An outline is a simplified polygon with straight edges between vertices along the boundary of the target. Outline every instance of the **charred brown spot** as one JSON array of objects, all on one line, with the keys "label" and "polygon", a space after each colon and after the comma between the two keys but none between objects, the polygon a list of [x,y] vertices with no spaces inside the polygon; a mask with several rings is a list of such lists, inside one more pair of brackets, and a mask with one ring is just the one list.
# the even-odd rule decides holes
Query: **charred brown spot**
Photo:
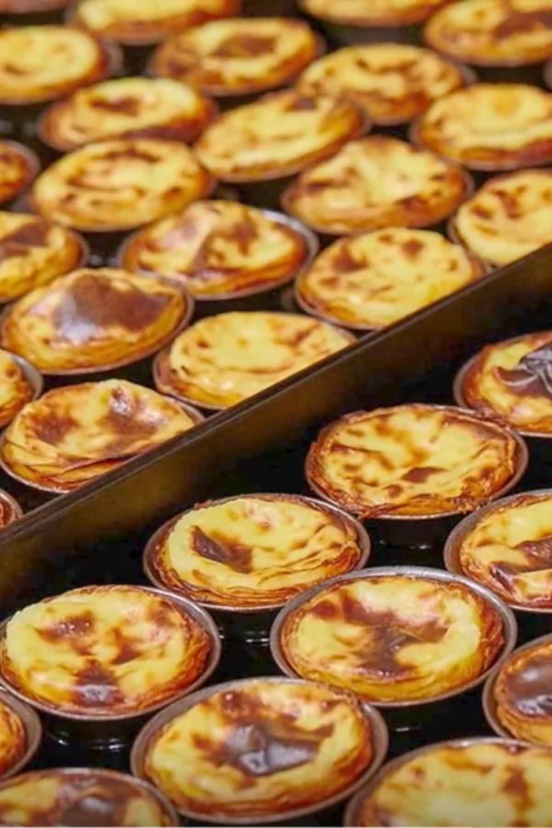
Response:
[{"label": "charred brown spot", "polygon": [[194,526],[191,533],[192,539],[191,543],[193,550],[202,557],[215,562],[223,564],[238,572],[246,574],[251,572],[252,566],[252,551],[250,547],[232,541],[215,533],[208,535],[198,526]]},{"label": "charred brown spot", "polygon": [[552,714],[552,657],[544,653],[537,652],[525,661],[522,669],[512,669],[504,676],[504,685],[511,705],[524,715],[530,718],[549,718]]},{"label": "charred brown spot", "polygon": [[75,700],[78,705],[83,707],[106,708],[121,703],[122,699],[120,690],[113,674],[108,668],[96,662],[92,661],[79,672],[76,677],[76,685],[74,689]]},{"label": "charred brown spot", "polygon": [[94,629],[94,615],[90,612],[84,612],[82,614],[71,616],[57,622],[49,627],[37,628],[37,632],[40,637],[48,642],[55,643],[64,640],[69,640],[79,638],[90,634]]},{"label": "charred brown spot", "polygon": [[129,96],[110,99],[106,98],[98,98],[91,101],[92,107],[106,112],[110,112],[119,113],[135,117],[140,114],[142,107],[142,103],[138,98]]},{"label": "charred brown spot", "polygon": [[426,467],[414,467],[402,476],[403,481],[415,483],[425,483],[430,477],[443,471],[443,468],[428,466]]},{"label": "charred brown spot", "polygon": [[525,32],[538,31],[539,29],[552,28],[552,11],[541,10],[543,11],[511,13],[505,20],[498,24],[494,30],[494,35],[498,40],[508,38],[521,32]]},{"label": "charred brown spot", "polygon": [[422,250],[423,250],[424,246],[422,242],[416,239],[411,239],[402,244],[402,249],[406,257],[409,258],[415,259]]},{"label": "charred brown spot", "polygon": [[259,56],[263,54],[271,54],[275,43],[275,38],[266,36],[265,37],[253,34],[236,34],[223,41],[212,54],[217,57],[228,58],[243,58]]},{"label": "charred brown spot", "polygon": [[33,414],[31,422],[33,431],[38,439],[51,445],[57,445],[61,443],[68,432],[77,427],[76,421],[69,415],[51,408],[45,410],[39,409]]},{"label": "charred brown spot", "polygon": [[287,108],[289,112],[298,111],[313,111],[317,109],[317,102],[315,98],[311,97],[299,97],[294,100],[290,102],[289,106]]},{"label": "charred brown spot", "polygon": [[44,247],[48,245],[48,238],[50,229],[47,223],[41,220],[37,220],[26,224],[13,231],[0,239],[0,263],[8,259],[26,255],[28,248],[39,247]]},{"label": "charred brown spot", "polygon": [[513,769],[503,786],[504,792],[515,799],[520,810],[527,811],[533,807],[533,801],[531,797],[529,787],[522,770],[518,769]]}]

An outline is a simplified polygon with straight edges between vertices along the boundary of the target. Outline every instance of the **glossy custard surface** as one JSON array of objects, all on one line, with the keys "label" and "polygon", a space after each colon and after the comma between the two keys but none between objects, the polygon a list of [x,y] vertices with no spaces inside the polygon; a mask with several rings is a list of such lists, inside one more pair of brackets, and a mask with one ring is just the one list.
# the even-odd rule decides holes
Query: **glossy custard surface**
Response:
[{"label": "glossy custard surface", "polygon": [[206,299],[229,295],[254,293],[291,279],[303,266],[309,254],[306,241],[298,231],[255,208],[229,201],[216,200],[195,203],[181,213],[170,216],[143,230],[124,248],[122,263],[127,269],[138,272],[157,273],[177,279],[198,299]]},{"label": "glossy custard surface", "polygon": [[447,163],[432,153],[414,148],[405,142],[390,137],[378,135],[350,143],[329,160],[314,166],[299,176],[286,192],[283,202],[286,210],[320,232],[342,235],[394,226],[427,227],[437,223],[452,213],[468,194],[468,182],[460,169]]},{"label": "glossy custard surface", "polygon": [[391,43],[377,43],[343,48],[316,61],[302,75],[299,82],[300,88],[334,96],[346,95],[360,105],[371,120],[378,124],[391,124],[407,122],[423,112],[433,101],[464,85],[464,78],[459,69],[433,52],[414,46]]},{"label": "glossy custard surface", "polygon": [[515,172],[491,179],[470,199],[460,207],[454,221],[454,231],[463,243],[480,257],[496,265],[506,265],[552,242],[552,172],[545,170],[528,170]]},{"label": "glossy custard surface", "polygon": [[320,50],[319,42],[310,28],[300,20],[273,17],[269,18],[235,19],[216,21],[191,30],[167,41],[161,46],[153,59],[152,68],[155,74],[187,83],[207,94],[218,96],[246,94],[278,87],[290,81],[316,57]]},{"label": "glossy custard surface", "polygon": [[9,471],[31,485],[58,491],[69,491],[115,468],[135,456],[153,448],[193,427],[195,422],[176,402],[163,397],[155,392],[123,380],[107,380],[103,382],[81,384],[53,389],[36,401],[25,406],[6,431],[0,449],[0,458]]},{"label": "glossy custard surface", "polygon": [[183,607],[163,596],[142,588],[126,586],[96,586],[74,590],[29,606],[18,612],[9,620],[1,642],[0,669],[5,680],[29,699],[61,713],[77,713],[92,717],[138,715],[180,695],[200,677],[205,668],[212,644],[208,633]]},{"label": "glossy custard surface", "polygon": [[306,465],[307,478],[313,487],[338,504],[366,518],[402,516],[434,516],[472,511],[485,503],[510,482],[518,469],[520,448],[512,433],[493,423],[458,409],[420,404],[411,404],[350,414],[326,426],[310,449]]},{"label": "glossy custard surface", "polygon": [[550,367],[552,363],[552,331],[543,331],[498,343],[485,347],[463,378],[461,393],[468,405],[486,416],[492,417],[528,434],[552,434],[552,383],[550,379]]},{"label": "glossy custard surface", "polygon": [[192,202],[207,195],[211,187],[209,176],[200,166],[189,148],[178,142],[142,138],[105,141],[91,144],[74,151],[53,164],[38,178],[33,190],[33,200],[37,210],[45,217],[88,232],[104,232],[131,229],[163,217],[185,207]]},{"label": "glossy custard surface", "polygon": [[25,104],[51,100],[67,94],[80,86],[96,82],[107,76],[111,72],[110,60],[101,44],[87,33],[59,25],[45,26],[29,26],[3,29],[0,33],[0,101],[6,104]]},{"label": "glossy custard surface", "polygon": [[427,577],[396,574],[376,577],[361,577],[328,586],[304,602],[287,616],[279,630],[279,644],[289,666],[301,678],[321,681],[353,691],[367,701],[382,703],[426,701],[461,689],[478,678],[492,665],[503,645],[503,624],[496,610],[463,583],[444,582]]},{"label": "glossy custard surface", "polygon": [[531,743],[552,746],[552,639],[541,639],[527,648],[523,648],[511,654],[498,673],[493,690],[497,717],[502,726],[515,738]]},{"label": "glossy custard surface", "polygon": [[401,26],[424,21],[444,0],[368,0],[308,0],[301,0],[301,5],[308,13],[325,20],[346,24],[361,26]]},{"label": "glossy custard surface", "polygon": [[92,142],[117,137],[149,137],[191,141],[195,139],[215,114],[213,105],[190,87],[170,80],[136,77],[108,81],[80,90],[69,98],[54,105],[47,113],[41,124],[41,133],[47,143],[61,151],[68,151]]},{"label": "glossy custard surface", "polygon": [[220,819],[227,817],[283,816],[294,809],[311,806],[337,794],[358,778],[369,765],[373,756],[371,727],[360,707],[350,696],[321,685],[288,682],[282,679],[257,679],[240,682],[226,689],[217,690],[165,725],[149,744],[145,759],[145,774],[181,809]]},{"label": "glossy custard surface", "polygon": [[238,608],[282,605],[304,589],[328,578],[352,570],[358,563],[362,554],[356,530],[338,514],[295,496],[249,495],[210,505],[199,506],[181,516],[161,538],[150,560],[153,570],[166,588],[178,591],[197,601]]},{"label": "glossy custard surface", "polygon": [[419,121],[416,136],[423,145],[451,160],[476,169],[492,170],[511,169],[552,162],[552,94],[532,86],[521,84],[489,84],[481,83],[454,92],[434,103]]},{"label": "glossy custard surface", "polygon": [[0,825],[39,826],[99,826],[126,828],[145,828],[149,826],[168,826],[174,824],[172,817],[166,813],[159,800],[151,791],[137,785],[135,780],[122,774],[94,769],[78,769],[62,770],[53,769],[26,773],[0,786]]},{"label": "glossy custard surface", "polygon": [[532,609],[552,609],[552,495],[534,495],[528,494],[519,496],[511,502],[498,507],[479,520],[472,530],[465,536],[459,547],[459,560],[464,574],[490,588],[509,603]]},{"label": "glossy custard surface", "polygon": [[435,745],[425,753],[407,760],[402,766],[389,772],[359,808],[353,824],[357,826],[397,826],[401,825],[438,826],[481,826],[498,825],[511,827],[523,825],[534,828],[552,825],[552,809],[549,794],[549,782],[552,769],[552,752],[507,742],[485,743],[481,741],[471,745],[447,744]]},{"label": "glossy custard surface", "polygon": [[391,228],[342,239],[325,250],[308,270],[299,277],[296,284],[297,295],[306,308],[339,324],[352,327],[379,328],[391,324],[461,288],[483,275],[483,265],[467,254],[460,246],[452,244],[437,233],[403,228]]},{"label": "glossy custard surface", "polygon": [[327,324],[301,315],[259,311],[255,312],[232,312],[204,318],[178,336],[169,349],[158,357],[156,369],[156,385],[163,393],[173,393],[198,404],[222,408],[233,405],[286,378],[350,344],[351,336]]},{"label": "glossy custard surface", "polygon": [[224,114],[204,132],[196,145],[198,159],[220,180],[233,182],[259,181],[284,177],[304,169],[308,165],[333,154],[351,139],[364,132],[364,121],[360,111],[346,99],[336,99],[326,96],[315,96],[291,89],[266,95],[252,103],[238,107]]},{"label": "glossy custard surface", "polygon": [[11,354],[4,350],[0,350],[0,427],[6,426],[33,396],[33,390],[23,371],[14,359]]},{"label": "glossy custard surface", "polygon": [[112,268],[78,270],[30,293],[12,306],[0,324],[0,340],[5,347],[26,358],[42,371],[52,373],[106,368],[113,365],[133,362],[162,346],[178,329],[188,312],[188,301],[179,286],[162,279],[139,275]]},{"label": "glossy custard surface", "polygon": [[462,61],[475,64],[513,65],[540,62],[552,56],[552,2],[548,0],[461,0],[447,5],[432,17],[425,29],[425,38],[429,45]]}]

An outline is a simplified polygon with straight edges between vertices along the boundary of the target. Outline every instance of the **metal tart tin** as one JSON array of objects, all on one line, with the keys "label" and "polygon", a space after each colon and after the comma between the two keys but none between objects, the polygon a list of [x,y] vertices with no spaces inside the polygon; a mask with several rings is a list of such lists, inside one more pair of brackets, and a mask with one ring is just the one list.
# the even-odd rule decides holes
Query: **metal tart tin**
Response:
[{"label": "metal tart tin", "polygon": [[[87,748],[99,750],[116,750],[128,744],[151,714],[171,703],[166,700],[158,702],[135,713],[116,713],[96,716],[80,712],[58,710],[53,704],[34,699],[12,685],[0,670],[0,686],[15,697],[41,713],[46,730],[52,738],[64,745],[71,745],[76,741],[85,743]],[[212,618],[205,610],[186,598],[150,586],[142,586],[138,589],[163,597],[187,613],[207,632],[211,640],[212,648],[202,675],[186,688],[176,692],[175,699],[191,693],[206,682],[217,667],[221,654],[221,640],[216,626]],[[0,638],[4,638],[7,625],[11,618],[7,618],[0,625]]]},{"label": "metal tart tin", "polygon": [[408,762],[431,751],[436,748],[451,747],[467,747],[480,745],[493,744],[508,746],[523,746],[524,743],[510,739],[506,740],[493,737],[477,737],[473,738],[464,738],[449,740],[425,746],[409,752],[387,763],[373,779],[351,799],[345,811],[343,826],[350,828],[360,825],[359,818],[359,811],[367,796],[371,795],[375,790],[385,779],[388,775],[396,771],[402,766]]},{"label": "metal tart tin", "polygon": [[[259,212],[266,218],[292,231],[304,240],[306,253],[305,260],[298,271],[293,271],[282,278],[265,286],[251,288],[244,291],[229,292],[203,297],[194,297],[187,288],[187,292],[194,300],[196,314],[195,319],[231,311],[268,310],[281,310],[281,297],[283,290],[298,274],[302,273],[311,266],[319,250],[319,242],[315,233],[299,221],[279,212],[262,208]],[[124,240],[117,253],[116,266],[125,269],[125,258],[127,251],[141,231],[137,231]],[[135,272],[154,276],[158,274],[145,270]],[[178,277],[173,275],[165,277],[179,283]]]},{"label": "metal tart tin", "polygon": [[284,674],[293,677],[298,676],[287,660],[280,638],[283,625],[289,616],[314,597],[333,585],[362,579],[398,576],[425,578],[452,584],[462,584],[483,599],[500,617],[503,627],[504,644],[501,652],[493,664],[479,676],[462,687],[426,700],[410,700],[394,702],[368,702],[385,713],[386,721],[393,730],[409,730],[421,728],[431,722],[435,725],[436,719],[463,718],[468,693],[477,689],[492,671],[498,669],[513,650],[517,639],[517,623],[513,612],[504,602],[488,589],[462,576],[431,568],[411,566],[390,566],[357,571],[333,578],[308,590],[287,604],[279,613],[272,627],[270,637],[270,649],[274,660]]},{"label": "metal tart tin", "polygon": [[42,727],[40,719],[34,710],[28,705],[24,703],[14,696],[6,692],[4,688],[0,688],[0,703],[11,709],[11,710],[21,721],[25,730],[26,742],[25,750],[20,757],[1,777],[1,779],[8,779],[18,774],[31,762],[38,750],[42,739]]},{"label": "metal tart tin", "polygon": [[[180,514],[160,527],[148,541],[143,554],[143,568],[147,578],[157,587],[177,595],[187,595],[184,591],[180,592],[175,586],[165,583],[162,572],[156,562],[156,551],[169,534],[175,524],[184,516],[207,507],[218,506],[245,497],[281,501],[289,501],[317,507],[335,515],[355,531],[361,555],[353,571],[364,568],[367,564],[371,550],[370,538],[363,525],[343,509],[309,497],[290,494],[264,493],[247,493],[247,495],[227,497],[200,504]],[[269,605],[243,606],[232,604],[216,604],[203,601],[195,601],[211,613],[225,639],[231,639],[255,645],[265,645],[269,642],[271,626],[278,612],[285,603],[281,602]]]},{"label": "metal tart tin", "polygon": [[[370,724],[372,733],[374,753],[371,764],[357,780],[339,793],[312,806],[301,808],[283,814],[276,814],[259,817],[227,817],[222,818],[210,817],[189,810],[177,809],[182,816],[202,823],[207,822],[216,824],[254,826],[269,824],[288,824],[293,819],[292,825],[298,825],[296,820],[302,817],[316,817],[317,825],[320,814],[348,797],[373,776],[382,764],[387,753],[388,745],[388,733],[384,720],[377,710],[367,704],[362,704],[363,710]],[[255,680],[247,678],[230,681],[204,689],[171,705],[149,721],[138,736],[132,748],[130,763],[133,775],[146,779],[144,766],[146,753],[150,743],[160,729],[198,703],[203,701],[215,693],[234,690]],[[315,683],[295,678],[272,677],[258,677],[265,681],[286,681],[291,684],[306,685]],[[304,824],[314,824],[308,821]]]}]

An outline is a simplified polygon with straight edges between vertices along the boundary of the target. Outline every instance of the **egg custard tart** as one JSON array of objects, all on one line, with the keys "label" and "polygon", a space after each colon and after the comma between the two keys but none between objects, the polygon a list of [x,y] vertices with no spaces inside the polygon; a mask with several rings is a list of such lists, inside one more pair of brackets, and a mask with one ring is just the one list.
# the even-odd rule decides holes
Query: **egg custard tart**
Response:
[{"label": "egg custard tart", "polygon": [[552,94],[536,87],[522,84],[489,84],[481,83],[456,91],[433,103],[417,123],[413,135],[424,147],[470,168],[489,171],[513,169],[552,163]]},{"label": "egg custard tart", "polygon": [[367,787],[354,798],[346,814],[345,825],[352,826],[422,825],[428,827],[469,825],[538,828],[552,825],[552,808],[549,793],[549,782],[552,769],[552,751],[506,740],[486,739],[461,740],[432,745],[405,755],[387,765]]},{"label": "egg custard tart", "polygon": [[147,546],[144,559],[146,571],[157,585],[185,595],[203,604],[237,611],[281,606],[304,589],[328,578],[354,569],[366,560],[369,550],[369,540],[361,526],[342,513],[316,501],[292,495],[261,494],[240,496],[197,506],[170,522],[154,535]]},{"label": "egg custard tart", "polygon": [[471,408],[489,417],[495,418],[528,435],[552,435],[552,383],[550,369],[552,362],[552,331],[546,331],[526,335],[488,346],[475,358],[468,363],[457,378],[455,392],[458,399]]},{"label": "egg custard tart", "polygon": [[179,823],[170,805],[161,794],[148,784],[124,774],[109,770],[92,768],[42,769],[27,773],[0,785],[0,825],[37,826],[86,826],[99,825],[116,828],[145,828],[149,826],[175,826]]},{"label": "egg custard tart", "polygon": [[317,18],[332,22],[363,27],[376,27],[403,26],[419,23],[427,19],[438,6],[442,5],[445,0],[368,0],[313,0],[300,0],[300,4],[307,13]]},{"label": "egg custard tart", "polygon": [[187,604],[148,588],[116,585],[84,587],[29,605],[10,618],[5,626],[0,643],[0,674],[4,683],[18,694],[40,708],[59,715],[75,715],[88,718],[110,718],[143,715],[184,694],[203,677],[214,647],[213,634],[190,612]]},{"label": "egg custard tart", "polygon": [[36,181],[32,194],[34,206],[44,217],[81,230],[91,232],[123,231],[141,226],[185,207],[190,203],[207,195],[212,185],[210,177],[201,167],[190,149],[179,142],[140,138],[123,138],[94,143],[73,151],[49,167]]},{"label": "egg custard tart", "polygon": [[203,690],[159,715],[139,738],[133,757],[135,772],[152,781],[172,802],[181,813],[227,824],[256,820],[279,820],[319,810],[328,800],[336,802],[381,762],[385,747],[381,724],[372,711],[367,711],[349,694],[323,685],[273,677],[241,680]]},{"label": "egg custard tart", "polygon": [[548,0],[463,0],[447,4],[432,17],[426,26],[424,34],[427,44],[441,52],[473,65],[521,65],[542,62],[552,56],[552,2]]},{"label": "egg custard tart", "polygon": [[503,730],[514,738],[527,742],[552,747],[552,637],[546,636],[526,645],[510,654],[490,684],[495,718]]},{"label": "egg custard tart", "polygon": [[515,608],[535,611],[552,610],[552,494],[535,492],[511,497],[490,507],[476,520],[459,526],[447,542],[445,557],[466,576],[490,589]]},{"label": "egg custard tart", "polygon": [[237,14],[240,9],[240,0],[163,0],[157,3],[150,0],[80,0],[73,15],[74,21],[79,25],[100,36],[126,44],[145,44],[157,42],[174,33],[216,19]]},{"label": "egg custard tart", "polygon": [[434,517],[472,511],[501,494],[518,480],[525,467],[527,455],[523,442],[510,430],[462,409],[414,403],[349,414],[325,427],[309,451],[306,466],[307,479],[314,490],[346,509],[365,518]]},{"label": "egg custard tart", "polygon": [[374,123],[384,125],[405,123],[424,112],[433,101],[464,85],[467,75],[456,66],[429,50],[409,45],[393,43],[375,43],[347,47],[317,60],[302,75],[298,83],[301,89],[337,97],[344,95],[354,100]]},{"label": "egg custard tart", "polygon": [[25,405],[32,400],[35,395],[35,391],[21,366],[16,360],[11,353],[0,349],[0,428],[6,426]]},{"label": "egg custard tart", "polygon": [[251,94],[276,88],[290,81],[318,56],[321,49],[320,41],[307,24],[296,18],[237,18],[212,22],[184,33],[168,40],[160,46],[151,63],[153,74],[185,82],[206,94],[218,97]]},{"label": "egg custard tart", "polygon": [[76,268],[88,256],[84,241],[73,232],[61,226],[49,223],[40,217],[32,214],[6,212],[0,211],[0,303],[8,302],[19,297],[40,286],[46,284]]},{"label": "egg custard tart", "polygon": [[161,274],[182,282],[196,299],[203,300],[240,297],[268,290],[291,280],[305,265],[317,248],[316,240],[306,230],[276,213],[267,212],[235,202],[220,200],[197,202],[178,214],[172,215],[144,229],[123,245],[120,257],[122,265],[130,271]]},{"label": "egg custard tart", "polygon": [[78,270],[30,293],[9,308],[0,321],[0,341],[4,347],[26,358],[45,374],[73,374],[110,369],[135,362],[153,353],[173,338],[186,322],[192,311],[190,301],[179,285],[167,280],[129,273],[123,270],[105,268]]},{"label": "egg custard tart", "polygon": [[478,256],[495,265],[506,265],[552,242],[552,170],[522,170],[494,177],[485,183],[478,192],[461,206],[451,223],[450,233]]},{"label": "egg custard tart", "polygon": [[63,152],[69,151],[89,143],[116,137],[147,137],[171,139],[187,142],[195,140],[214,115],[215,109],[212,103],[184,84],[167,79],[156,79],[140,77],[132,77],[108,81],[80,90],[70,97],[53,105],[46,113],[39,126],[41,137],[46,144]]},{"label": "egg custard tart", "polygon": [[20,763],[28,748],[28,738],[27,729],[23,720],[12,705],[4,702],[0,695],[0,777],[13,774],[14,770]]},{"label": "egg custard tart", "polygon": [[86,32],[59,25],[29,26],[3,29],[0,33],[0,104],[23,105],[43,102],[62,97],[82,86],[97,82],[109,76],[114,69],[115,54]]},{"label": "egg custard tart", "polygon": [[411,568],[402,573],[399,568],[366,571],[349,575],[310,590],[281,612],[273,629],[273,652],[279,665],[287,672],[305,679],[320,681],[353,691],[364,700],[378,704],[422,703],[445,697],[466,689],[482,678],[503,651],[505,641],[503,620],[495,606],[464,579],[432,577],[433,570]]},{"label": "egg custard tart", "polygon": [[15,142],[0,140],[0,204],[10,200],[21,193],[31,182],[35,177],[39,169],[38,159],[32,152],[22,145]]},{"label": "egg custard tart", "polygon": [[454,212],[470,193],[473,185],[461,169],[443,160],[433,153],[414,148],[407,143],[387,136],[377,135],[349,143],[331,159],[312,167],[301,175],[293,182],[282,197],[285,210],[319,232],[337,235],[344,235],[394,226],[427,227],[437,224]]},{"label": "egg custard tart", "polygon": [[230,312],[201,319],[177,337],[169,348],[159,354],[155,363],[155,381],[158,389],[207,408],[224,408],[234,405],[347,346],[352,342],[352,336],[328,324],[297,314],[258,312]]},{"label": "egg custard tart", "polygon": [[0,529],[2,529],[19,519],[23,516],[23,510],[14,498],[0,488]]},{"label": "egg custard tart", "polygon": [[325,250],[297,279],[295,290],[297,301],[307,312],[347,327],[362,329],[377,329],[393,323],[464,287],[484,274],[485,267],[461,247],[450,243],[438,233],[404,228],[389,228],[368,234],[353,236],[337,241]]},{"label": "egg custard tart", "polygon": [[36,488],[57,492],[69,491],[114,469],[136,456],[155,447],[193,427],[199,419],[190,412],[185,412],[179,404],[148,389],[122,380],[109,380],[102,382],[81,384],[51,390],[36,401],[26,405],[4,433],[0,449],[0,462],[9,474]]},{"label": "egg custard tart", "polygon": [[225,113],[203,133],[195,147],[199,160],[219,180],[229,182],[261,181],[282,178],[296,173],[309,165],[333,154],[349,141],[365,131],[365,121],[359,109],[347,100],[309,94],[290,89],[265,95],[256,101]]}]

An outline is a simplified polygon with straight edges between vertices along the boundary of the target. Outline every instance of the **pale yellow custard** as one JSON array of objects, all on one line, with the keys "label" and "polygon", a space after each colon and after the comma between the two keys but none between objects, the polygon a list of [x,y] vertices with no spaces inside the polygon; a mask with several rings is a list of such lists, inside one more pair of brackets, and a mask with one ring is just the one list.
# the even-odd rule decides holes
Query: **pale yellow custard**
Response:
[{"label": "pale yellow custard", "polygon": [[326,579],[349,571],[357,566],[365,551],[353,524],[321,503],[309,502],[296,495],[248,495],[199,506],[185,513],[163,531],[146,557],[148,567],[155,575],[155,580],[166,588],[183,594],[202,603],[242,609],[282,605],[306,588]]},{"label": "pale yellow custard", "polygon": [[455,66],[429,50],[414,46],[392,43],[374,43],[343,48],[316,61],[301,75],[298,86],[302,89],[335,96],[346,95],[356,102],[373,122],[384,125],[404,123],[422,113],[433,101],[464,85],[463,73]]},{"label": "pale yellow custard", "polygon": [[339,505],[366,518],[381,518],[397,516],[434,516],[472,511],[500,493],[513,482],[520,468],[521,448],[513,433],[492,422],[458,408],[420,404],[406,404],[393,407],[351,413],[325,427],[312,445],[306,463],[306,475],[311,486]]},{"label": "pale yellow custard", "polygon": [[296,281],[296,296],[306,310],[341,325],[364,329],[380,328],[393,323],[464,287],[484,274],[484,267],[462,248],[449,242],[438,233],[404,228],[389,228],[371,233],[341,239],[328,247]]},{"label": "pale yellow custard", "polygon": [[453,232],[463,244],[483,259],[496,265],[506,265],[552,242],[552,170],[527,170],[514,172],[492,178],[483,185],[473,197],[460,206],[453,223]]},{"label": "pale yellow custard", "polygon": [[18,612],[8,621],[0,644],[0,671],[4,680],[30,700],[59,713],[83,713],[95,717],[112,717],[118,715],[139,715],[181,695],[201,677],[213,644],[209,634],[183,606],[169,598],[142,587],[124,586],[90,586],[68,592],[28,606]]},{"label": "pale yellow custard", "polygon": [[301,5],[305,11],[320,19],[347,25],[384,27],[389,26],[400,26],[422,22],[446,0],[368,0],[313,0],[300,0]]},{"label": "pale yellow custard", "polygon": [[255,312],[232,312],[204,318],[179,335],[169,348],[157,358],[155,377],[157,386],[162,392],[176,395],[202,406],[224,408],[236,404],[345,347],[352,341],[352,337],[328,324],[301,315],[259,311]]},{"label": "pale yellow custard", "polygon": [[40,175],[33,188],[32,198],[36,208],[44,217],[87,232],[120,231],[141,226],[185,207],[190,203],[205,196],[211,188],[211,181],[189,148],[178,142],[141,138],[122,138],[90,144],[74,151],[56,162]]},{"label": "pale yellow custard", "polygon": [[494,84],[480,83],[457,91],[433,103],[417,124],[414,137],[425,147],[451,160],[475,169],[490,170],[507,170],[552,162],[552,94],[536,87],[522,84]]}]

